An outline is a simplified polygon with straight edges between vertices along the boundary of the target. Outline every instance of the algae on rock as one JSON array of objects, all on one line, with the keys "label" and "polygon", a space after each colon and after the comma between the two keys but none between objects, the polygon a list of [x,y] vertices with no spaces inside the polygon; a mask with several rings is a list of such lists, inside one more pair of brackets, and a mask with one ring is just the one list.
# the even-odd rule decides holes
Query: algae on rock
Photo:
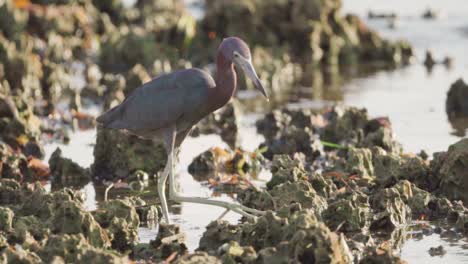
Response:
[{"label": "algae on rock", "polygon": [[466,205],[468,202],[468,194],[466,191],[468,187],[468,139],[463,139],[450,146],[447,152],[440,154],[438,158],[434,159],[431,165],[433,173],[435,173],[438,180],[440,181],[439,186],[436,192],[444,195],[451,200],[462,200]]},{"label": "algae on rock", "polygon": [[137,170],[142,170],[154,176],[159,170],[163,168],[166,162],[166,154],[163,146],[150,140],[144,140],[134,136],[126,135],[120,131],[104,129],[98,126],[96,145],[94,149],[94,162],[92,166],[92,174],[98,177],[98,179],[114,180],[128,177],[133,172]]},{"label": "algae on rock", "polygon": [[135,208],[129,200],[111,200],[104,203],[100,209],[94,212],[94,217],[99,224],[106,229],[113,248],[121,252],[132,248],[138,241],[138,229],[140,222],[139,217]]},{"label": "algae on rock", "polygon": [[68,234],[83,234],[86,238],[89,244],[95,247],[102,248],[108,247],[110,243],[108,236],[105,231],[93,217],[90,213],[85,211],[77,202],[69,201],[61,204],[56,210],[56,211],[49,221],[49,227],[52,233],[57,234],[61,233]]},{"label": "algae on rock", "polygon": [[323,218],[328,227],[332,229],[347,232],[366,231],[369,227],[371,216],[371,211],[367,195],[360,193],[353,193],[347,196],[339,197],[338,196],[336,201],[330,202],[328,207],[323,214]]},{"label": "algae on rock", "polygon": [[56,183],[65,186],[83,186],[91,180],[90,175],[88,170],[83,168],[79,165],[70,159],[62,157],[62,152],[60,148],[57,148],[52,154],[49,160],[49,163],[53,179],[53,183]]}]

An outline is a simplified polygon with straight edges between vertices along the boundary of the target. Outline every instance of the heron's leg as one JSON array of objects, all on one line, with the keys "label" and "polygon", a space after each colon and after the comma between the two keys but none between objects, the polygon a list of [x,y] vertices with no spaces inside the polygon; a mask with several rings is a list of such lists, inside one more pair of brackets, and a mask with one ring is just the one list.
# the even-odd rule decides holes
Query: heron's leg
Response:
[{"label": "heron's leg", "polygon": [[168,158],[168,160],[164,169],[158,180],[158,193],[160,200],[161,203],[163,216],[167,224],[171,223],[169,216],[167,201],[165,192],[166,186],[166,181],[169,175],[171,165]]},{"label": "heron's leg", "polygon": [[251,219],[256,217],[253,215],[263,215],[266,213],[261,211],[244,206],[239,204],[227,202],[222,201],[212,200],[208,198],[200,197],[185,197],[180,195],[177,191],[175,187],[174,168],[174,158],[176,134],[176,129],[174,128],[167,133],[165,141],[168,154],[168,161],[170,169],[169,176],[169,195],[170,199],[179,202],[183,202],[203,204],[211,205],[225,208],[231,210]]}]

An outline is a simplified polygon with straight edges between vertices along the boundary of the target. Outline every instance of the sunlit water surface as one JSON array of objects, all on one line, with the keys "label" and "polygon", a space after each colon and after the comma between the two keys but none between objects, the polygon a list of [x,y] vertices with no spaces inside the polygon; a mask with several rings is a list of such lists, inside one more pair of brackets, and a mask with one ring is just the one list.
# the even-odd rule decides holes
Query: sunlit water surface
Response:
[{"label": "sunlit water surface", "polygon": [[[381,71],[362,78],[355,78],[339,87],[339,96],[346,105],[366,107],[371,116],[390,116],[398,140],[402,142],[406,151],[415,152],[424,149],[430,152],[445,150],[451,144],[457,141],[461,138],[453,135],[454,130],[445,113],[445,101],[448,88],[456,79],[467,75],[468,61],[465,52],[468,38],[468,6],[464,0],[422,1],[349,0],[344,2],[344,11],[360,14],[372,28],[378,30],[385,37],[393,39],[408,39],[415,48],[418,59],[417,63],[411,66],[391,71]],[[450,241],[442,240],[438,234],[408,240],[404,245],[401,254],[403,259],[411,263],[468,263],[467,240]],[[187,172],[187,167],[195,156],[213,146],[226,146],[217,135],[188,138],[181,147],[180,162],[177,171],[184,195],[209,197],[212,193],[209,189],[193,179]],[[196,249],[201,236],[208,224],[222,213],[223,209],[203,205],[183,204],[178,208],[173,208],[172,220],[178,223],[187,234],[187,244],[190,250]],[[86,131],[72,134],[69,146],[60,145],[64,154],[85,167],[89,167],[93,161],[93,145],[95,141],[95,131]],[[253,122],[256,114],[247,116],[242,122],[240,132],[241,146],[248,150],[254,150],[263,139],[255,133]],[[448,55],[455,58],[454,66],[450,69],[437,65],[430,73],[422,66],[425,50],[431,48],[438,59]],[[399,16],[397,29],[389,29],[387,20],[367,20],[368,10],[383,12],[396,12]],[[329,104],[326,88],[323,97],[302,98],[295,106],[321,106]],[[88,210],[97,209],[96,192],[91,182],[82,189],[88,195],[85,204]],[[427,6],[442,10],[443,15],[440,19],[431,21],[421,19],[421,15]],[[147,242],[155,237],[158,231],[153,228],[140,228],[140,241]],[[428,253],[429,248],[443,245],[448,253],[442,257],[431,257]],[[224,219],[234,223],[238,222],[239,216],[230,212]],[[45,147],[48,157],[58,145],[50,144]],[[215,199],[231,200],[227,195]],[[198,16],[201,16],[199,9],[194,9]]]}]

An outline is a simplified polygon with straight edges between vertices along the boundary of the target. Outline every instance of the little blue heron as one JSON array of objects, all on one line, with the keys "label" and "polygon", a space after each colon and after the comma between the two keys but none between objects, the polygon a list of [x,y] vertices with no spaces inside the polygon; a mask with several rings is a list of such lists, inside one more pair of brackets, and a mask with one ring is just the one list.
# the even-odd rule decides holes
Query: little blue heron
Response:
[{"label": "little blue heron", "polygon": [[264,213],[263,212],[237,204],[200,197],[183,197],[176,190],[174,182],[174,156],[183,141],[193,127],[203,118],[228,103],[234,94],[237,80],[234,64],[241,68],[253,82],[255,86],[268,100],[268,96],[259,79],[252,65],[250,50],[246,43],[238,37],[230,37],[224,39],[218,48],[216,62],[216,81],[204,71],[195,68],[177,71],[160,76],[137,88],[119,105],[111,109],[97,118],[97,122],[106,128],[119,129],[146,139],[150,139],[158,143],[163,143],[168,157],[165,168],[158,180],[158,194],[161,201],[163,214],[166,222],[170,223],[165,191],[166,181],[169,176],[169,199],[178,202],[200,203],[222,207],[240,214],[248,218],[253,218]]}]

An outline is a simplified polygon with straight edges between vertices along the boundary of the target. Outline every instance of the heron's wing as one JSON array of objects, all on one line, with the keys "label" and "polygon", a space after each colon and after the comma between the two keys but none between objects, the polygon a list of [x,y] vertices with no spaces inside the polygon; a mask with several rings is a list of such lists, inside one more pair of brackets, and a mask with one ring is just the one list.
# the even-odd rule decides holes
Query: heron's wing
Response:
[{"label": "heron's wing", "polygon": [[190,69],[176,72],[161,76],[149,82],[138,88],[121,104],[98,117],[97,121],[106,127],[118,129],[137,130],[155,130],[167,127],[177,122],[179,118],[188,113],[199,110],[206,101],[208,90],[215,87],[215,83],[211,76],[204,72],[196,69]]}]

